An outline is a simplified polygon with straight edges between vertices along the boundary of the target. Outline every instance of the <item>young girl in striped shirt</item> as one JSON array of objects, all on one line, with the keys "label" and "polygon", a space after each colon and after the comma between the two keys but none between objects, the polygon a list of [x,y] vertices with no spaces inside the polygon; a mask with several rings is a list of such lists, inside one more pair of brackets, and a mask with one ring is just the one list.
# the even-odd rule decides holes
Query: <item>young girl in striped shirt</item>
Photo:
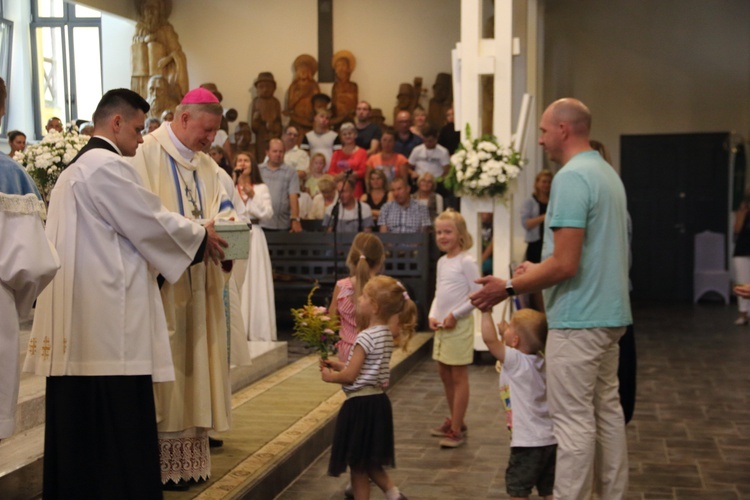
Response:
[{"label": "young girl in striped shirt", "polygon": [[388,500],[405,499],[384,470],[385,466],[395,466],[393,419],[390,400],[384,391],[388,386],[390,373],[389,366],[394,343],[394,336],[388,325],[398,330],[397,338],[400,345],[405,346],[416,325],[417,311],[415,304],[409,299],[403,286],[391,277],[377,276],[368,281],[357,301],[358,313],[367,327],[359,333],[346,363],[333,360],[321,360],[322,380],[341,384],[347,397],[337,418],[328,474],[337,477],[349,467],[351,472],[351,482],[355,499],[369,498],[370,479],[385,493]]},{"label": "young girl in striped shirt", "polygon": [[363,329],[363,325],[357,322],[356,307],[356,302],[367,282],[381,271],[385,257],[385,253],[383,245],[379,238],[369,233],[360,233],[354,239],[346,261],[351,275],[338,281],[335,286],[329,310],[329,314],[338,316],[341,324],[339,333],[341,340],[337,345],[339,361],[346,362],[359,330]]}]

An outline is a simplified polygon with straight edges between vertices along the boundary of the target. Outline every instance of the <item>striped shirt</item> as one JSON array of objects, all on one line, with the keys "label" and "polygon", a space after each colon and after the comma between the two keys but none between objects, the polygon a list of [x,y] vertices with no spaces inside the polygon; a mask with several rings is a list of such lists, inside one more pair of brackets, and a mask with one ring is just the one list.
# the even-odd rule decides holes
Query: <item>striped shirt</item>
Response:
[{"label": "striped shirt", "polygon": [[[380,325],[363,330],[357,336],[354,346],[360,345],[365,350],[365,360],[355,381],[351,384],[343,386],[343,390],[347,394],[355,392],[365,387],[379,387],[385,389],[389,383],[390,370],[389,366],[393,348],[393,337],[387,325]],[[348,364],[355,349],[353,347],[346,364]]]}]

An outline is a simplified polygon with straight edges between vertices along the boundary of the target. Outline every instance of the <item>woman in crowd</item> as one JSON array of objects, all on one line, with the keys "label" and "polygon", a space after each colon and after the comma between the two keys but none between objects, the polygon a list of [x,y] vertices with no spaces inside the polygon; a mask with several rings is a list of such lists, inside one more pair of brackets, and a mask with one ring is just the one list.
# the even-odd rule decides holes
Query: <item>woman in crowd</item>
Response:
[{"label": "woman in crowd", "polygon": [[326,159],[324,153],[318,152],[312,155],[309,166],[310,174],[306,180],[305,185],[309,192],[310,196],[314,197],[319,193],[318,182],[325,174],[324,173],[326,165]]},{"label": "woman in crowd", "polygon": [[[521,222],[526,231],[525,238],[527,245],[526,260],[536,263],[541,262],[544,231],[544,224],[551,187],[552,179],[552,172],[544,169],[535,176],[534,192],[531,197],[525,200],[521,208]],[[544,309],[543,300],[541,292],[536,292],[531,295],[531,307],[543,313]]]},{"label": "woman in crowd", "polygon": [[410,131],[424,140],[423,132],[423,128],[427,125],[427,114],[425,110],[421,106],[417,106],[414,110],[412,114],[413,125],[410,127]]},{"label": "woman in crowd", "polygon": [[26,135],[22,132],[18,130],[14,130],[9,132],[8,133],[8,140],[10,148],[9,155],[12,159],[16,152],[20,151],[24,151],[26,144]]},{"label": "woman in crowd", "polygon": [[[383,170],[375,169],[368,170],[367,181],[367,193],[361,196],[360,201],[366,203],[371,207],[373,220],[377,220],[381,207],[387,202],[392,200],[392,195],[388,188],[388,182],[385,174]],[[378,230],[380,228],[375,226],[374,230]]]},{"label": "woman in crowd", "polygon": [[232,169],[229,159],[226,155],[224,149],[220,146],[212,146],[209,150],[209,155],[217,164],[220,167],[230,175],[234,180],[236,184],[237,179],[234,173],[234,169]]},{"label": "woman in crowd", "polygon": [[407,167],[408,159],[401,154],[394,151],[396,133],[393,128],[386,128],[382,134],[380,144],[381,148],[381,152],[373,155],[367,160],[367,165],[368,169],[377,169],[383,171],[389,184],[397,176],[407,179],[408,173]]},{"label": "woman in crowd", "polygon": [[412,199],[427,207],[432,221],[434,221],[438,214],[443,212],[444,201],[442,195],[435,192],[435,180],[433,174],[425,172],[418,177],[417,184],[417,191],[412,194]]},{"label": "woman in crowd", "polygon": [[328,173],[335,176],[337,174],[350,172],[350,176],[356,180],[354,195],[358,200],[364,192],[364,181],[367,169],[367,157],[366,150],[356,145],[357,129],[353,123],[347,122],[342,125],[339,132],[342,145],[341,149],[333,151],[331,162]]},{"label": "woman in crowd", "polygon": [[552,172],[546,169],[541,171],[536,175],[534,187],[534,192],[531,197],[525,200],[521,209],[521,218],[522,224],[526,231],[525,240],[527,243],[526,260],[536,263],[540,263],[543,242],[544,228],[544,223],[546,215],[546,211],[550,193],[552,180]]},{"label": "woman in crowd", "polygon": [[245,220],[252,223],[249,254],[246,272],[242,273],[238,268],[238,274],[244,274],[244,282],[241,288],[241,308],[246,330],[246,339],[252,341],[276,341],[275,302],[272,275],[272,268],[265,236],[259,222],[273,217],[273,211],[269,188],[263,183],[257,163],[250,152],[238,152],[235,161],[235,170],[241,170],[236,187],[245,205]]},{"label": "woman in crowd", "polygon": [[311,208],[308,214],[308,219],[321,220],[324,218],[325,212],[328,207],[336,203],[338,199],[338,193],[336,189],[336,184],[331,175],[326,174],[320,177],[317,184],[319,192],[314,196]]}]

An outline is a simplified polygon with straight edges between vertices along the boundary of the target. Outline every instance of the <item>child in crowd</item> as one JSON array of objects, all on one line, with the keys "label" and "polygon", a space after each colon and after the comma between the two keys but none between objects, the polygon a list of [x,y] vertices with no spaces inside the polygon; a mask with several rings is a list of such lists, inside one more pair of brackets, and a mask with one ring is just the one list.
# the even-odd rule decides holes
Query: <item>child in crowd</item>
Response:
[{"label": "child in crowd", "polygon": [[314,198],[319,191],[318,182],[322,176],[323,177],[326,165],[326,157],[321,153],[314,153],[310,161],[310,174],[305,182],[305,186],[308,190],[310,196]]},{"label": "child in crowd", "polygon": [[357,337],[357,332],[362,329],[362,324],[357,317],[356,304],[367,282],[381,271],[385,257],[385,253],[383,245],[379,238],[369,233],[360,233],[353,240],[346,262],[350,272],[350,276],[338,281],[334,289],[329,310],[330,314],[338,316],[341,324],[339,334],[342,340],[337,344],[339,361],[344,362],[348,359],[350,351]]},{"label": "child in crowd", "polygon": [[321,360],[322,380],[341,384],[347,397],[337,418],[328,473],[336,478],[349,467],[351,472],[351,482],[355,499],[369,498],[370,479],[385,493],[388,500],[406,499],[389,477],[383,466],[395,466],[393,420],[391,403],[384,391],[388,386],[390,373],[389,366],[395,339],[388,324],[398,326],[400,344],[405,346],[415,327],[417,316],[416,306],[408,297],[402,285],[391,277],[377,276],[367,282],[357,300],[357,309],[366,328],[360,331],[346,363],[333,360]]},{"label": "child in crowd", "polygon": [[436,244],[446,254],[438,260],[435,296],[429,314],[429,327],[436,332],[433,345],[433,357],[438,363],[438,371],[443,383],[450,413],[442,425],[431,430],[431,436],[442,437],[440,447],[455,448],[464,444],[467,429],[464,423],[469,397],[468,365],[473,362],[474,344],[473,307],[468,296],[480,288],[474,281],[479,278],[478,266],[475,259],[466,252],[472,245],[472,238],[467,230],[465,221],[459,212],[449,209],[440,214],[435,221]]},{"label": "child in crowd", "polygon": [[529,498],[535,485],[539,495],[548,500],[552,500],[554,481],[557,443],[553,433],[553,424],[547,410],[545,362],[541,352],[546,342],[547,332],[547,322],[544,314],[531,309],[521,309],[514,314],[509,325],[502,334],[502,341],[498,338],[490,311],[482,314],[482,337],[491,354],[502,363],[500,378],[501,398],[506,411],[507,426],[511,433],[511,453],[506,474],[506,490],[511,498]]}]

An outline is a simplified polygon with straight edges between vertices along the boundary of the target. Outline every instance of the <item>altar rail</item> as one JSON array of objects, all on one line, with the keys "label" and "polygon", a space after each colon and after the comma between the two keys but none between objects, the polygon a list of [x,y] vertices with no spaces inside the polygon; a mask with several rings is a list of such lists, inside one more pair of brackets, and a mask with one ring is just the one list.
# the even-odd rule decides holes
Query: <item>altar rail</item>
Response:
[{"label": "altar rail", "polygon": [[[336,282],[335,268],[338,267],[338,279],[344,278],[350,274],[345,261],[356,233],[342,233],[337,235],[334,249],[334,234],[314,232],[291,233],[281,232],[266,232],[268,247],[273,269],[277,319],[281,323],[291,322],[290,308],[303,305],[310,290],[316,281],[320,286],[313,299],[315,304],[328,305]],[[382,240],[386,251],[385,269],[381,273],[395,278],[402,282],[419,309],[420,327],[426,326],[429,309],[434,293],[436,260],[439,256],[432,234],[424,233],[406,234],[374,233]]]}]

